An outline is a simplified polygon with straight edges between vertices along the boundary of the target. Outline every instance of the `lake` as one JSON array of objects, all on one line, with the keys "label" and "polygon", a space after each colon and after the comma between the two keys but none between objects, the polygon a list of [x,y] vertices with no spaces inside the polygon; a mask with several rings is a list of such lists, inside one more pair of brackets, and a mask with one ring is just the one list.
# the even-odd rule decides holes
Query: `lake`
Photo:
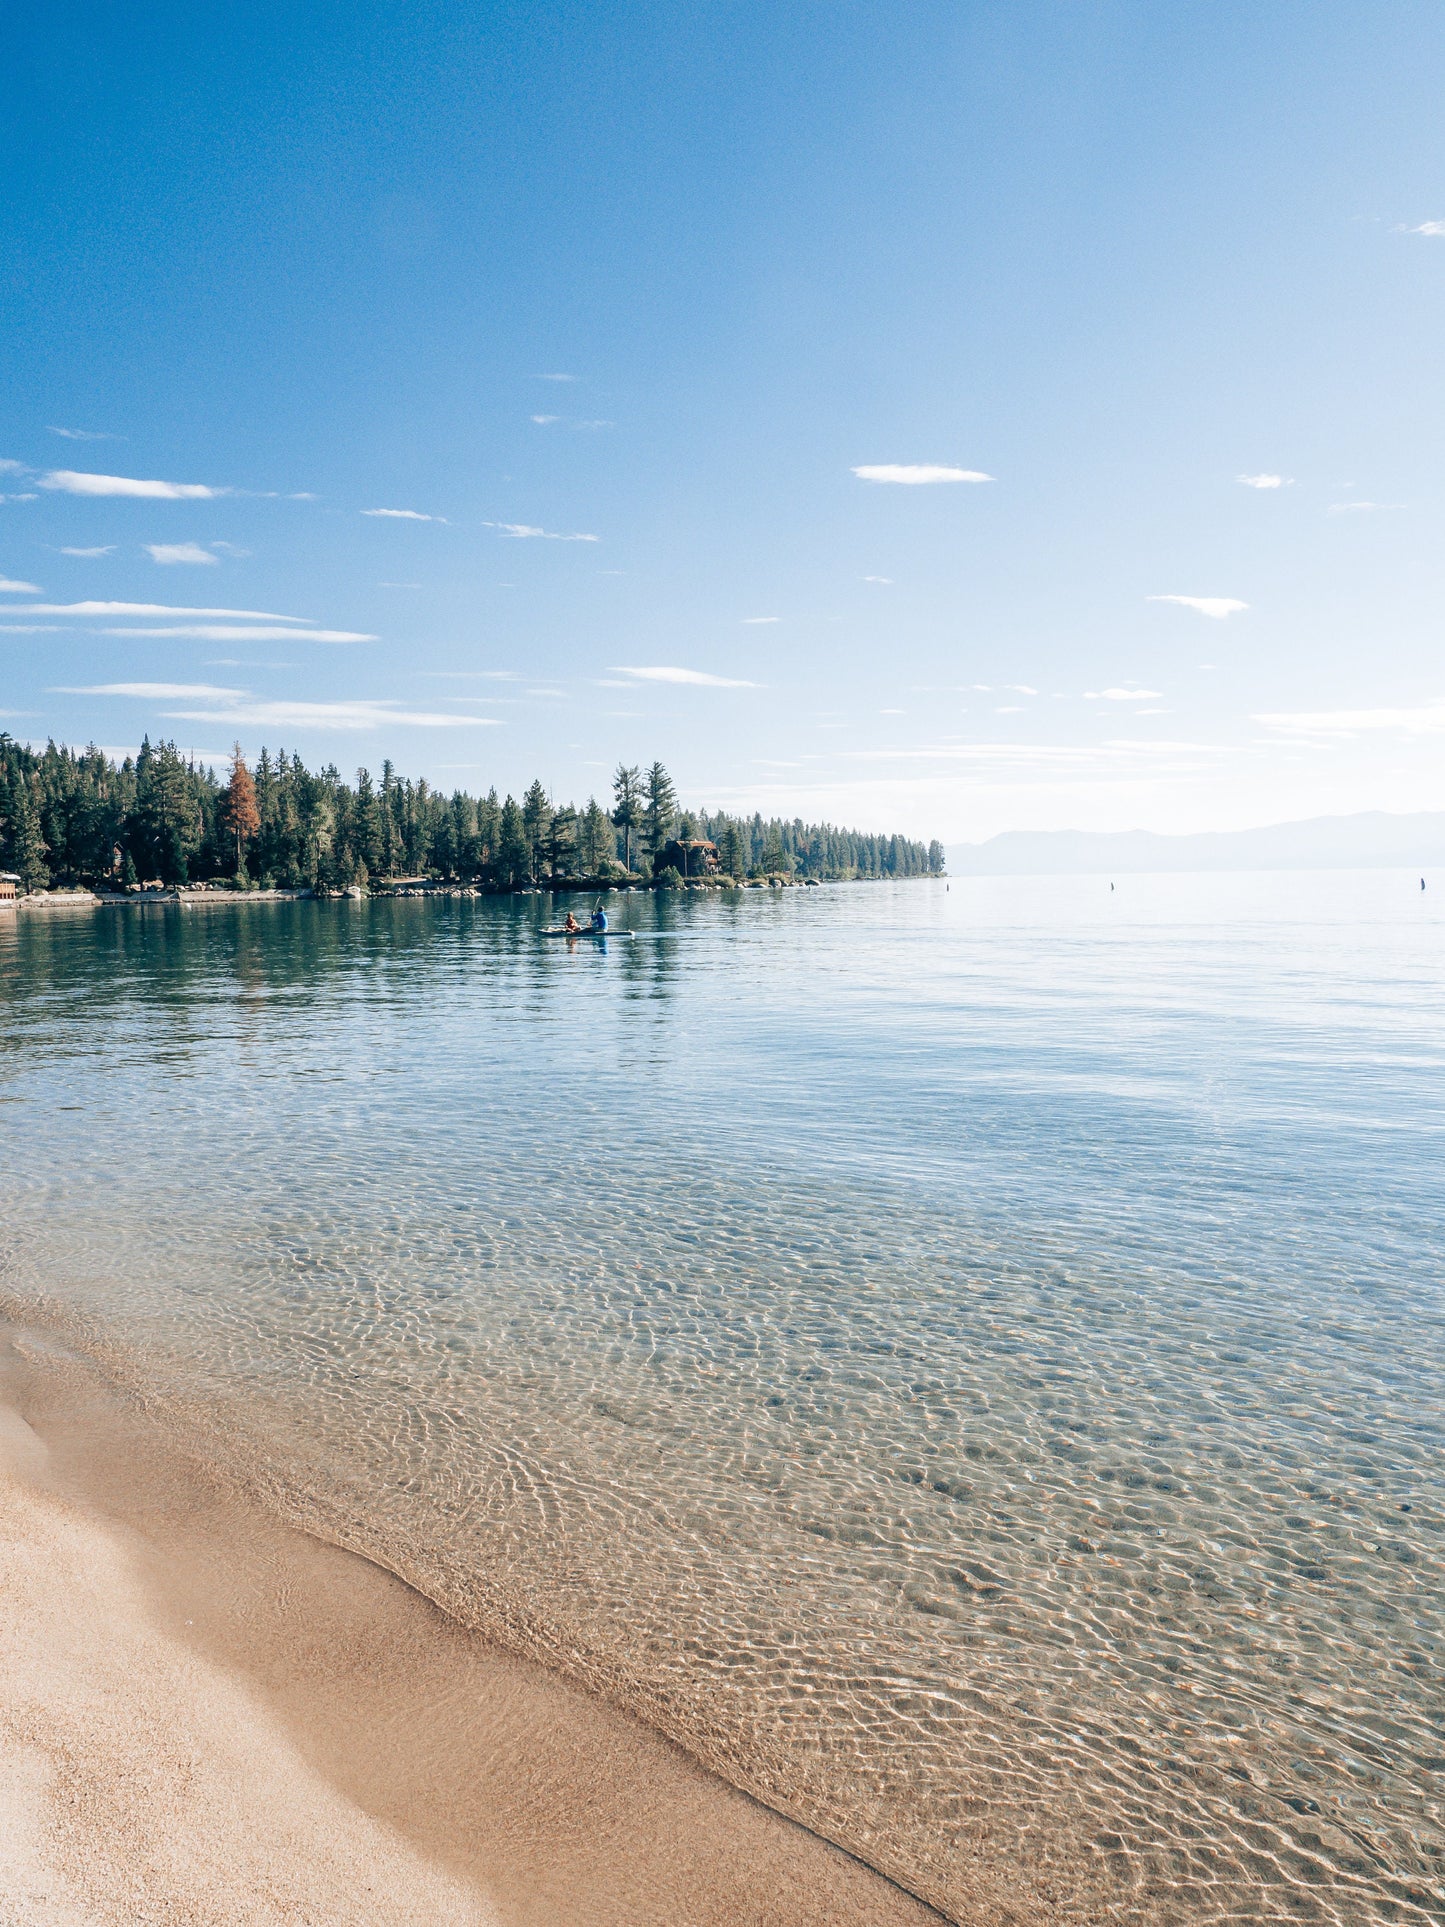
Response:
[{"label": "lake", "polygon": [[938,881],[610,900],[629,937],[572,946],[538,936],[558,912],[548,897],[150,906],[0,920],[1,1288],[13,1311],[50,1320],[205,1436],[292,1516],[385,1562],[454,1612],[664,1728],[717,1770],[955,1912],[994,1878],[1065,1920],[1433,1922],[1445,1915],[1442,1485],[1445,1439],[1445,897],[1387,873]]}]

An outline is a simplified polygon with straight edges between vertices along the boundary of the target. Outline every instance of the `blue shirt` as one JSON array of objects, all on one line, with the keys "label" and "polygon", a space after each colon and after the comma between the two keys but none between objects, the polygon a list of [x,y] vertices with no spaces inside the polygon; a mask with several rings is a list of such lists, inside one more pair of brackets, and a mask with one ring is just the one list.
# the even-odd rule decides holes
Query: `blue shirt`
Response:
[{"label": "blue shirt", "polygon": [[603,909],[599,908],[592,914],[591,927],[598,931],[606,931],[608,927],[607,915]]}]

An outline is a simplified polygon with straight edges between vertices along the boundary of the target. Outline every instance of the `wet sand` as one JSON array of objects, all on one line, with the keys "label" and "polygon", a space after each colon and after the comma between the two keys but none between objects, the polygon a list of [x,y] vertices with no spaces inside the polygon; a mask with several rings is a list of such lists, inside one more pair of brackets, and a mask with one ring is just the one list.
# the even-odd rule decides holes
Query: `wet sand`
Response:
[{"label": "wet sand", "polygon": [[458,1627],[421,1596],[367,1560],[289,1528],[218,1478],[158,1423],[79,1361],[11,1330],[0,1348],[0,1927],[222,1927],[222,1923],[503,1927],[566,1922],[668,1927],[922,1926],[941,1917],[834,1847],[729,1787],[658,1735]]}]

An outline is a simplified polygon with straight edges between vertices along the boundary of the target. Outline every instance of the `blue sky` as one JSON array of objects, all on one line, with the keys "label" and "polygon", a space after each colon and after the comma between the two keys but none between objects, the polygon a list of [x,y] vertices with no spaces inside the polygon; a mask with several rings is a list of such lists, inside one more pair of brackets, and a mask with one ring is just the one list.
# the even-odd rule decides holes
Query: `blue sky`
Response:
[{"label": "blue sky", "polygon": [[1432,5],[807,5],[53,6],[5,29],[0,382],[0,728],[129,748],[148,730],[218,759],[234,738],[353,768],[383,760],[445,786],[604,791],[616,761],[666,760],[689,800],[832,817],[957,841],[1011,828],[1224,828],[1339,810],[1445,808],[1440,339],[1445,275],[1445,13]]}]

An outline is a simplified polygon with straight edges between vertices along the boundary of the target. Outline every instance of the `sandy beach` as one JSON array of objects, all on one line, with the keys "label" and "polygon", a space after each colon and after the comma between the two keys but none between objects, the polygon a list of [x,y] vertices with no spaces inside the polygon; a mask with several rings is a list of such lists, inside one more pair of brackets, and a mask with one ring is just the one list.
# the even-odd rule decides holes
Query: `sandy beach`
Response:
[{"label": "sandy beach", "polygon": [[847,1856],[714,1778],[667,1741],[456,1627],[427,1601],[371,1563],[287,1528],[219,1482],[145,1414],[78,1362],[13,1330],[0,1346],[0,1883],[2,1927],[134,1927],[134,1923],[426,1923],[478,1927],[515,1923],[862,1923],[914,1927],[940,1917]]}]

